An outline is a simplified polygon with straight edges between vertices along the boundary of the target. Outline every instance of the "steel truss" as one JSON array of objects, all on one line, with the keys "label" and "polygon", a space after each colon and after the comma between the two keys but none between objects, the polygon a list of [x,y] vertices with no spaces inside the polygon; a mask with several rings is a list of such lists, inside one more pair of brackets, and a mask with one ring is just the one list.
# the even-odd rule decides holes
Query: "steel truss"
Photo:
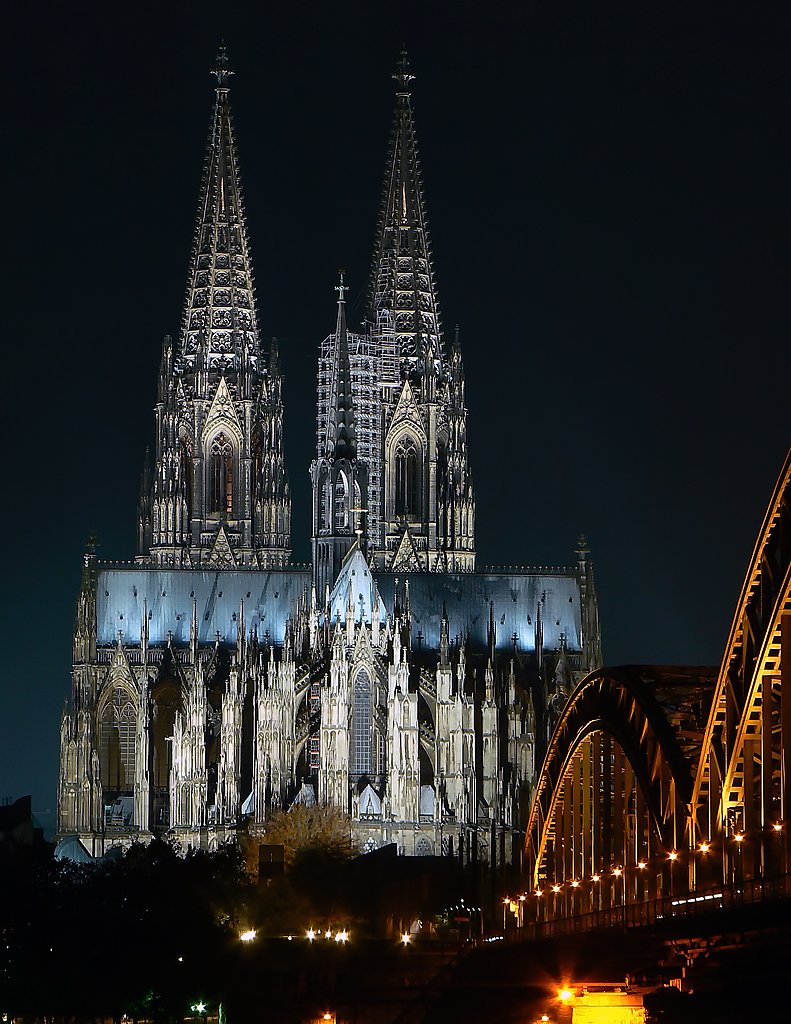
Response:
[{"label": "steel truss", "polygon": [[724,886],[741,888],[788,876],[788,836],[791,819],[791,451],[773,494],[744,582],[720,670],[631,666],[600,670],[584,678],[572,693],[554,731],[537,783],[525,840],[525,857],[537,918],[566,917],[657,898],[674,897]]}]

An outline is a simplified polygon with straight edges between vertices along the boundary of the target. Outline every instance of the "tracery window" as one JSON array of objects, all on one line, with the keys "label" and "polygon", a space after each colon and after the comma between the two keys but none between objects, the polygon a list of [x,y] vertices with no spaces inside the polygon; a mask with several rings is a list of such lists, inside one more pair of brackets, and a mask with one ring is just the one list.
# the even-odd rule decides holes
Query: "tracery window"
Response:
[{"label": "tracery window", "polygon": [[136,718],[134,706],[127,692],[120,687],[116,687],[102,714],[100,729],[100,768],[102,784],[105,790],[116,792],[131,792],[134,786],[135,764],[135,746]]},{"label": "tracery window", "polygon": [[343,474],[339,473],[335,486],[335,526],[336,530],[345,530],[348,526],[348,513],[346,497],[347,495],[347,490],[345,478]]},{"label": "tracery window", "polygon": [[233,493],[234,471],[233,445],[229,438],[221,432],[213,439],[210,450],[210,474],[209,511],[213,514],[233,516]]},{"label": "tracery window", "polygon": [[353,692],[353,720],[351,754],[351,772],[356,775],[370,775],[373,770],[373,707],[371,678],[364,668],[355,677]]},{"label": "tracery window", "polygon": [[410,437],[406,437],[399,443],[395,453],[395,512],[399,515],[413,516],[419,514],[419,456],[414,439]]}]

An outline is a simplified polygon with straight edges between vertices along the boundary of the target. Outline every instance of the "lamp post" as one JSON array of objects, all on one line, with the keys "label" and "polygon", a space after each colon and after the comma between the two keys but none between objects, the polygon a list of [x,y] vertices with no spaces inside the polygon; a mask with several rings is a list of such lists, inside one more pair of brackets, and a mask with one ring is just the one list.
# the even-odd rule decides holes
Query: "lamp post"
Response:
[{"label": "lamp post", "polygon": [[579,908],[577,895],[580,885],[580,881],[574,878],[571,882],[571,915],[572,917],[576,916]]},{"label": "lamp post", "polygon": [[536,898],[536,924],[538,925],[541,920],[541,900],[543,896],[543,891],[538,885],[533,893]]},{"label": "lamp post", "polygon": [[673,868],[678,859],[679,855],[676,850],[671,850],[668,855],[669,867],[670,897],[672,902],[674,895],[674,875]]},{"label": "lamp post", "polygon": [[744,839],[744,834],[740,832],[734,833],[734,841],[736,845],[736,884],[737,894],[739,898],[739,902],[743,902],[743,871],[742,850]]},{"label": "lamp post", "polygon": [[777,838],[780,845],[776,863],[776,873],[782,876],[782,890],[785,895],[786,885],[787,864],[786,855],[786,846],[783,823],[782,821],[778,821],[772,824],[772,831]]},{"label": "lamp post", "polygon": [[[710,851],[711,845],[708,840],[701,840],[696,851],[701,855],[699,859],[694,859],[695,879],[694,877],[695,888],[697,891],[699,875],[706,874],[703,870],[705,859]],[[700,863],[700,869],[698,866]]]},{"label": "lamp post", "polygon": [[618,866],[614,868],[612,873],[616,880],[622,880],[621,901],[621,918],[623,926],[626,927],[626,876],[622,867]]}]

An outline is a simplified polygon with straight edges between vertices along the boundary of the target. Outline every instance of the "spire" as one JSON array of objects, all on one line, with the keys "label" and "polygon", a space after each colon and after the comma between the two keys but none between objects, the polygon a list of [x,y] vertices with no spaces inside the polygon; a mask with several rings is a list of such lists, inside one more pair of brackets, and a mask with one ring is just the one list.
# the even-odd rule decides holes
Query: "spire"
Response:
[{"label": "spire", "polygon": [[410,359],[418,373],[437,366],[441,358],[441,332],[438,304],[432,269],[430,244],[411,103],[410,84],[414,79],[406,52],[402,51],[394,76],[397,83],[395,115],[388,156],[380,218],[375,247],[369,291],[369,318],[376,329],[381,317],[388,315],[393,319],[401,355]]},{"label": "spire", "polygon": [[[229,100],[229,83],[232,73],[224,44],[219,51],[212,73],[216,77],[215,100],[203,174],[179,349],[180,368],[190,381],[193,390],[205,387],[209,380],[215,383],[223,374],[230,382],[259,370],[260,346],[255,305],[253,277],[234,130]],[[201,381],[201,367],[209,377]]]},{"label": "spire", "polygon": [[230,69],[227,51],[224,41],[222,40],[218,53],[214,67],[211,72],[217,78],[218,86],[218,90],[223,89],[227,91],[229,83],[229,79],[235,72]]},{"label": "spire", "polygon": [[328,427],[334,430],[334,437],[328,437],[328,455],[337,459],[344,458],[352,460],[356,454],[356,445],[350,361],[349,357],[345,294],[349,289],[344,283],[344,273],[341,269],[339,273],[339,284],[334,288],[338,293],[333,384],[333,391],[331,395],[331,407],[334,411],[334,423],[328,419]]},{"label": "spire", "polygon": [[450,662],[449,653],[450,653],[449,636],[449,623],[445,604],[443,602],[443,609],[441,621],[439,653],[439,662],[440,666],[445,668],[449,666]]}]

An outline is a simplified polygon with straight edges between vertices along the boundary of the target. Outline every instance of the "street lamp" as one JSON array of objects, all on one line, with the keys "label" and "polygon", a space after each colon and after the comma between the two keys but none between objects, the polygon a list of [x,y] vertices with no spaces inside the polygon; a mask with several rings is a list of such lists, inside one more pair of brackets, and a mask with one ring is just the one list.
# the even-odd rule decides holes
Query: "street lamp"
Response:
[{"label": "street lamp", "polygon": [[674,876],[673,867],[678,859],[679,855],[676,850],[672,850],[668,853],[669,871],[670,893],[671,900],[673,899],[674,893]]},{"label": "street lamp", "polygon": [[740,900],[743,900],[743,872],[742,849],[745,837],[743,833],[739,832],[734,834],[734,841],[736,844],[736,880],[737,894]]},{"label": "street lamp", "polygon": [[787,873],[787,849],[785,839],[783,835],[784,825],[782,821],[773,822],[772,829],[775,835],[777,835],[780,843],[781,855],[778,859],[778,869],[782,871],[783,881],[783,890],[785,893],[786,883],[785,877]]}]

